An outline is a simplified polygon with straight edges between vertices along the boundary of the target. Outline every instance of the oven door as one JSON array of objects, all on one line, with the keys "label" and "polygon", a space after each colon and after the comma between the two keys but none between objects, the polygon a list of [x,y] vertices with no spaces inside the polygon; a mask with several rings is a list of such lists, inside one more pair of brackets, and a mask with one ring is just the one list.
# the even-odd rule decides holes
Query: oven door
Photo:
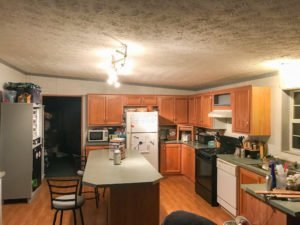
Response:
[{"label": "oven door", "polygon": [[210,156],[204,155],[200,153],[196,153],[196,177],[195,188],[197,193],[206,200],[213,206],[217,206],[218,205],[217,200],[217,184],[216,163],[216,156],[214,155]]},{"label": "oven door", "polygon": [[196,181],[202,186],[209,190],[211,190],[212,184],[213,172],[212,163],[213,165],[212,159],[213,161],[212,157],[205,156],[201,154],[197,154],[196,157]]}]

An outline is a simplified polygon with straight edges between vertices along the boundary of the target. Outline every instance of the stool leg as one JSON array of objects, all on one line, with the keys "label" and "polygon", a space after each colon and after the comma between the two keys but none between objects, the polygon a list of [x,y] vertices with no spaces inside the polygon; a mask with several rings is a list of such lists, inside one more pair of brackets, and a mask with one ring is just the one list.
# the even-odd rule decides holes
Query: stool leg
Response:
[{"label": "stool leg", "polygon": [[61,210],[60,225],[62,225],[63,215],[63,210]]},{"label": "stool leg", "polygon": [[99,194],[97,185],[94,189],[96,204],[97,209],[99,205]]},{"label": "stool leg", "polygon": [[77,224],[76,215],[75,209],[71,210],[73,211],[74,223],[74,225],[76,225]]},{"label": "stool leg", "polygon": [[82,212],[82,208],[80,206],[80,214],[81,220],[81,224],[84,225],[84,221]]},{"label": "stool leg", "polygon": [[57,224],[56,223],[57,216],[58,212],[58,210],[56,210],[53,221],[53,225]]},{"label": "stool leg", "polygon": [[105,189],[104,187],[103,194],[103,198],[105,195],[106,187]]}]

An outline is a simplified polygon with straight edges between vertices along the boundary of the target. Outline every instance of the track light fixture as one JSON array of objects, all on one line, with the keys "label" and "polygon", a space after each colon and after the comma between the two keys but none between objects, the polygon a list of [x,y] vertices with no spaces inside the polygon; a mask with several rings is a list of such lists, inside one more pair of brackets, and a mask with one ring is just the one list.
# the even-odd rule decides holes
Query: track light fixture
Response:
[{"label": "track light fixture", "polygon": [[121,42],[120,41],[121,47],[117,49],[116,49],[112,55],[111,66],[112,66],[111,71],[109,71],[107,83],[110,85],[115,85],[113,86],[117,88],[120,87],[120,83],[118,80],[118,73],[122,67],[124,67],[126,62],[127,54],[127,45]]}]

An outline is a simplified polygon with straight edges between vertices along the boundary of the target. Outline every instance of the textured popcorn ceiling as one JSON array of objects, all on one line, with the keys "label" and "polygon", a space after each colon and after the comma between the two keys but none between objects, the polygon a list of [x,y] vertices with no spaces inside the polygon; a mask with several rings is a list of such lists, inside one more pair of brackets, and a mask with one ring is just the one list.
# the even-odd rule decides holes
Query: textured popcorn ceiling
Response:
[{"label": "textured popcorn ceiling", "polygon": [[[236,0],[85,0],[28,0],[24,1],[10,0],[0,0],[0,59],[5,62],[18,68],[29,74],[38,74],[54,76],[76,77],[86,79],[106,80],[107,76],[105,71],[99,67],[109,60],[109,56],[103,56],[100,52],[106,49],[118,48],[119,42],[110,37],[115,37],[128,45],[128,60],[132,67],[130,74],[125,76],[120,76],[120,82],[128,83],[187,88],[191,89],[211,85],[220,84],[225,81],[245,78],[273,72],[273,69],[263,66],[263,61],[281,58],[300,58],[300,0],[250,0],[246,1]],[[135,45],[139,46],[140,51],[135,51]]]}]

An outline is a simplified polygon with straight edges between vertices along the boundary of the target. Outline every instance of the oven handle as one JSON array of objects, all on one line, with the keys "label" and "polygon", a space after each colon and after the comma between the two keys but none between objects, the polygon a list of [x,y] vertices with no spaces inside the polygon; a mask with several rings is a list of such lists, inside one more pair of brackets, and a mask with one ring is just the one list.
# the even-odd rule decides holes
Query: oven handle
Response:
[{"label": "oven handle", "polygon": [[207,161],[212,161],[212,158],[214,157],[208,157],[201,154],[196,154],[196,159],[203,159]]}]

